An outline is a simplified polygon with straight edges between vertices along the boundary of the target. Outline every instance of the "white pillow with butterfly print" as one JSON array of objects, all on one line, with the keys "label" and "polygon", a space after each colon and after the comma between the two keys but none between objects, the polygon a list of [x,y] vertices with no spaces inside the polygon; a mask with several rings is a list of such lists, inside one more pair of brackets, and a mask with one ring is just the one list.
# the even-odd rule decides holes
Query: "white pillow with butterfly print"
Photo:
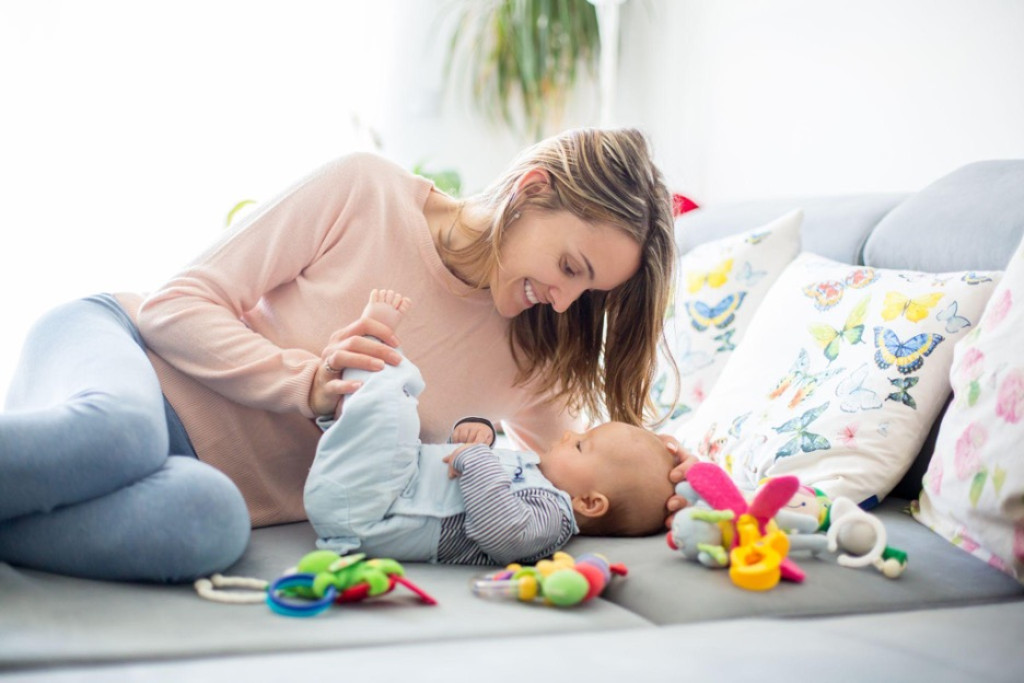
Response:
[{"label": "white pillow with butterfly print", "polygon": [[716,381],[732,351],[743,336],[755,311],[776,279],[800,252],[800,229],[803,218],[802,210],[796,209],[758,228],[700,245],[680,257],[678,265],[673,300],[665,322],[666,336],[679,371],[678,401],[674,376],[669,362],[662,355],[651,396],[662,413],[670,416],[661,426],[659,431],[671,431],[689,418]]},{"label": "white pillow with butterfly print", "polygon": [[723,466],[742,487],[754,488],[763,477],[790,474],[833,497],[844,496],[869,506],[886,496],[908,469],[950,392],[948,377],[953,345],[977,319],[990,295],[999,273],[955,273],[933,274],[853,266],[805,253],[790,264],[771,288],[710,394],[691,419],[673,432],[689,451]]}]

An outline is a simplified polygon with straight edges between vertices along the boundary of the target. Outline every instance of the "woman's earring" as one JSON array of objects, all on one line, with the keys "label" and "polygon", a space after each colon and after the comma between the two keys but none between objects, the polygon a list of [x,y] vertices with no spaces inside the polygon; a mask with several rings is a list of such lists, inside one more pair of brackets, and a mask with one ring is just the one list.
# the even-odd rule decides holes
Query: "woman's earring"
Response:
[{"label": "woman's earring", "polygon": [[517,211],[512,214],[510,222],[518,220],[520,216],[520,215],[519,211]]}]

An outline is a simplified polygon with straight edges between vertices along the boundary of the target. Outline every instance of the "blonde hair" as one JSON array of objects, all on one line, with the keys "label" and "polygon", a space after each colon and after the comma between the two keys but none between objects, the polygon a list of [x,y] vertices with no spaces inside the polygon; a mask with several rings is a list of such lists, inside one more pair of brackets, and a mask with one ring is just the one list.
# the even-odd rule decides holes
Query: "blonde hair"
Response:
[{"label": "blonde hair", "polygon": [[[574,129],[541,142],[525,150],[501,178],[482,193],[469,199],[466,204],[488,211],[492,223],[463,249],[440,248],[447,262],[482,287],[498,265],[505,232],[517,213],[527,207],[547,211],[567,211],[588,223],[605,222],[625,232],[641,246],[641,263],[637,273],[621,286],[609,292],[586,291],[561,315],[548,306],[533,306],[510,321],[510,346],[519,370],[517,383],[535,382],[539,392],[550,392],[571,410],[636,425],[658,420],[651,396],[658,344],[663,342],[663,321],[667,306],[674,262],[673,226],[670,196],[661,174],[652,161],[645,137],[635,129]],[[549,177],[550,191],[541,193],[516,192],[520,181],[532,169],[542,169]]]}]

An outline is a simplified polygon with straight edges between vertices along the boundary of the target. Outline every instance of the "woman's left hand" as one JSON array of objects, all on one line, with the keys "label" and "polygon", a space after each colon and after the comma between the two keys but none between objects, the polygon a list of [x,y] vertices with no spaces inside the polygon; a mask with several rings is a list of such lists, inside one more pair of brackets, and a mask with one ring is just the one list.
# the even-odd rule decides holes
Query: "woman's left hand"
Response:
[{"label": "woman's left hand", "polygon": [[[666,445],[676,458],[677,463],[669,473],[669,480],[674,484],[684,481],[689,470],[698,460],[696,456],[685,450],[677,440],[671,437],[663,437]],[[666,506],[668,513],[665,524],[667,528],[671,528],[675,513],[689,505],[687,499],[681,495],[675,494],[668,499]]]}]

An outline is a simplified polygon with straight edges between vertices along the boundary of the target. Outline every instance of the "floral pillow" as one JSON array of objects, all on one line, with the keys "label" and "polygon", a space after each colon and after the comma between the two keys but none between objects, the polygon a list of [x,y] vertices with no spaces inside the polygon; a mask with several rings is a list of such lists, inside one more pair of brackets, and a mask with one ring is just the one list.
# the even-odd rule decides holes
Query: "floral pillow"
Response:
[{"label": "floral pillow", "polygon": [[1020,350],[1024,344],[1024,242],[1015,253],[1002,280],[990,300],[978,325],[956,345],[950,375],[954,398],[941,423],[935,450],[924,478],[924,486],[914,514],[917,519],[958,546],[1024,582],[1024,392],[1024,358]]},{"label": "floral pillow", "polygon": [[741,486],[754,488],[763,477],[790,474],[798,476],[803,484],[818,487],[831,497],[844,496],[868,507],[878,502],[895,486],[911,464],[949,394],[948,374],[955,342],[973,327],[992,291],[998,273],[952,273],[934,274],[852,266],[807,253],[800,255],[775,282],[708,397],[691,419],[674,432],[687,449],[724,467]]},{"label": "floral pillow", "polygon": [[700,245],[680,257],[673,301],[665,323],[665,333],[679,372],[678,390],[670,362],[662,354],[652,396],[661,413],[670,417],[659,429],[670,431],[683,422],[702,401],[716,380],[732,351],[742,338],[756,309],[773,283],[800,251],[800,229],[804,213],[798,209],[756,229]]}]

